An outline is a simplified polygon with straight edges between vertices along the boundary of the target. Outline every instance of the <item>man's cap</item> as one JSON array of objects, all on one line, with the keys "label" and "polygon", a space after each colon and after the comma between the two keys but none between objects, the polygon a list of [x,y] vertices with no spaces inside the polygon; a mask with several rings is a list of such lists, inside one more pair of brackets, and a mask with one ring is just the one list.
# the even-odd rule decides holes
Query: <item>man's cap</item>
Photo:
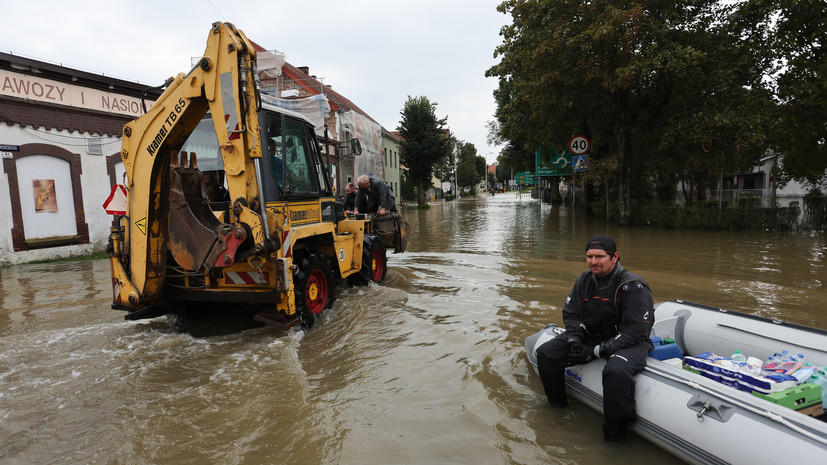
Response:
[{"label": "man's cap", "polygon": [[586,251],[593,249],[597,249],[604,250],[610,254],[617,252],[617,248],[614,240],[608,236],[603,235],[599,235],[590,239],[587,243],[586,247]]}]

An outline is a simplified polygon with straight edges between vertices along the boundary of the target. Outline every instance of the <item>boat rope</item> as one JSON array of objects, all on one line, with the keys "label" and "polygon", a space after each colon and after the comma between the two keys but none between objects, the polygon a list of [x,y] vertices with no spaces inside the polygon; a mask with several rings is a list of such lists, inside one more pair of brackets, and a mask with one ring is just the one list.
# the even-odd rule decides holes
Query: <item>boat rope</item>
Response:
[{"label": "boat rope", "polygon": [[714,396],[759,415],[765,417],[782,424],[793,430],[818,442],[827,445],[827,438],[812,433],[790,422],[781,416],[771,412],[757,408],[743,402],[727,397],[694,382],[685,380],[662,371],[646,366],[646,370],[656,375],[661,376]]}]

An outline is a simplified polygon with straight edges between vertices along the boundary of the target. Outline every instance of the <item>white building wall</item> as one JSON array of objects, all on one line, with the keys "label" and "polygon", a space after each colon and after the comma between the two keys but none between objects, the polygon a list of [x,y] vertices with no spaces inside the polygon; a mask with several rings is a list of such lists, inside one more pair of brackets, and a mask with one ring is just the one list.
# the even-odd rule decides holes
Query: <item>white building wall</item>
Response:
[{"label": "white building wall", "polygon": [[[4,170],[0,179],[0,264],[6,263],[11,264],[84,255],[104,251],[107,244],[112,217],[106,214],[102,206],[111,191],[111,185],[106,163],[106,156],[120,151],[120,139],[113,137],[100,137],[104,155],[87,154],[87,137],[99,137],[86,133],[51,130],[0,124],[0,143],[19,146],[35,143],[52,145],[80,155],[81,165],[80,180],[85,221],[89,229],[89,243],[20,251],[14,252],[11,231],[14,227],[8,174],[0,163],[0,169]],[[29,156],[17,160],[17,169],[21,206],[23,213],[26,239],[77,234],[72,193],[68,190],[71,183],[68,171],[69,162],[50,156]],[[54,179],[58,190],[57,213],[34,213],[34,197],[31,179]],[[123,166],[121,162],[116,170],[118,182],[122,179]]]}]

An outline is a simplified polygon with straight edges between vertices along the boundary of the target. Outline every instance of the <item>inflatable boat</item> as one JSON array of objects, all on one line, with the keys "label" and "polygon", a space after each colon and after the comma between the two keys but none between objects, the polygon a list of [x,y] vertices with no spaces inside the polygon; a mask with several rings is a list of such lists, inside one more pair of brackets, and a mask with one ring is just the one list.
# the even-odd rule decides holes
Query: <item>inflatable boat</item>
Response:
[{"label": "inflatable boat", "polygon": [[[629,429],[689,463],[708,464],[744,463],[769,463],[824,464],[827,460],[827,424],[822,408],[822,391],[815,382],[791,387],[760,378],[770,384],[752,387],[746,382],[760,384],[746,375],[740,378],[724,366],[716,368],[715,359],[727,358],[736,351],[765,360],[771,355],[786,349],[793,354],[804,354],[806,361],[818,367],[827,367],[827,331],[683,301],[657,303],[653,339],[666,339],[675,353],[669,350],[650,353],[645,370],[636,377],[637,420]],[[587,364],[566,368],[566,381],[569,395],[602,412],[602,369],[606,361],[599,359]],[[563,332],[564,328],[549,325],[525,340],[525,349],[530,362],[537,371],[536,348]]]}]

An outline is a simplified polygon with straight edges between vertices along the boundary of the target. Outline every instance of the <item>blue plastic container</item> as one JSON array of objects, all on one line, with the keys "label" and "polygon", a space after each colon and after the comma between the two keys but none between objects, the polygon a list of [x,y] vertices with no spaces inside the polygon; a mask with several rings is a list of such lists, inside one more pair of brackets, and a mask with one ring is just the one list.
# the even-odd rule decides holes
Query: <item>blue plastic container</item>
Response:
[{"label": "blue plastic container", "polygon": [[683,356],[682,351],[678,345],[674,343],[666,344],[656,345],[653,350],[649,352],[649,356],[659,360],[665,360],[671,358],[682,358]]}]

